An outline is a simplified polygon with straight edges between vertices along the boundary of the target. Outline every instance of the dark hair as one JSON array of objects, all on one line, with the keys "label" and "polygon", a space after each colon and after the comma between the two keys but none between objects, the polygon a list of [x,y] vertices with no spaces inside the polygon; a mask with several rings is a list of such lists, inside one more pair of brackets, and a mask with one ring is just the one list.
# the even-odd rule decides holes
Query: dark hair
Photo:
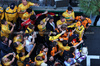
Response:
[{"label": "dark hair", "polygon": [[31,15],[30,18],[30,20],[35,20],[36,18],[36,16],[35,15]]},{"label": "dark hair", "polygon": [[31,63],[30,66],[35,66],[35,64],[33,63]]},{"label": "dark hair", "polygon": [[26,11],[26,12],[31,13],[32,11],[31,7],[30,9],[29,7]]},{"label": "dark hair", "polygon": [[69,41],[65,40],[62,42],[64,47],[65,46],[69,43],[67,42]]},{"label": "dark hair", "polygon": [[1,38],[2,43],[4,40],[5,42],[5,38],[7,37],[3,36]]},{"label": "dark hair", "polygon": [[29,34],[27,33],[23,36],[25,37],[29,37]]},{"label": "dark hair", "polygon": [[39,44],[41,45],[38,45],[38,48],[41,50],[44,45],[43,44]]},{"label": "dark hair", "polygon": [[72,11],[72,7],[70,5],[68,8],[68,11]]},{"label": "dark hair", "polygon": [[26,62],[26,63],[30,61],[30,59],[29,58],[25,58],[24,62]]},{"label": "dark hair", "polygon": [[60,19],[64,19],[66,17],[60,16]]},{"label": "dark hair", "polygon": [[67,56],[64,57],[65,61],[68,61],[69,57]]},{"label": "dark hair", "polygon": [[57,43],[56,41],[53,41],[52,44],[53,47],[55,47]]},{"label": "dark hair", "polygon": [[14,47],[18,47],[17,43],[15,42],[13,45]]},{"label": "dark hair", "polygon": [[71,46],[70,51],[72,54],[75,50],[75,48],[73,47],[72,48]]},{"label": "dark hair", "polygon": [[30,24],[29,27],[31,30],[34,26]]},{"label": "dark hair", "polygon": [[83,14],[80,16],[86,17],[88,17],[84,14]]},{"label": "dark hair", "polygon": [[19,53],[19,57],[23,57],[22,53]]},{"label": "dark hair", "polygon": [[38,56],[37,55],[36,60],[40,60],[40,57],[42,56]]},{"label": "dark hair", "polygon": [[61,27],[61,29],[66,29],[67,25],[63,24]]},{"label": "dark hair", "polygon": [[15,3],[11,3],[10,8],[13,9],[14,9],[15,5]]},{"label": "dark hair", "polygon": [[5,24],[6,20],[1,20],[1,24]]},{"label": "dark hair", "polygon": [[50,16],[49,18],[49,22],[51,19],[54,19],[53,16]]}]

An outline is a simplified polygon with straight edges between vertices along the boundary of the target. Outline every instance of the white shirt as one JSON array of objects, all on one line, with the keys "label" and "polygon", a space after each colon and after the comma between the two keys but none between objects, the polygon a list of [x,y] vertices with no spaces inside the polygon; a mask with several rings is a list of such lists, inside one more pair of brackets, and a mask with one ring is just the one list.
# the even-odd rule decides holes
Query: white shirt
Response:
[{"label": "white shirt", "polygon": [[25,48],[27,52],[30,52],[33,47],[33,44],[29,45],[31,41],[27,40],[26,39],[26,43]]}]

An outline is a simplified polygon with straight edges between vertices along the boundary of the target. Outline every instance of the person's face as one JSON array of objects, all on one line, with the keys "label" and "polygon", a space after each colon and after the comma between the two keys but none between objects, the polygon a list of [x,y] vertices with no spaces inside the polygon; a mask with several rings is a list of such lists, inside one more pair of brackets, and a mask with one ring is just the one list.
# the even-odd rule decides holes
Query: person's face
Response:
[{"label": "person's face", "polygon": [[27,36],[23,38],[26,40],[29,38]]},{"label": "person's face", "polygon": [[8,38],[5,38],[6,43],[8,40]]},{"label": "person's face", "polygon": [[42,57],[40,57],[40,60],[42,60]]},{"label": "person's face", "polygon": [[55,59],[51,56],[49,59],[49,61],[53,61]]},{"label": "person's face", "polygon": [[39,23],[42,25],[45,23],[42,21]]},{"label": "person's face", "polygon": [[31,28],[34,29],[35,29],[35,27]]},{"label": "person's face", "polygon": [[65,18],[64,18],[60,20],[62,21],[60,22],[65,22]]},{"label": "person's face", "polygon": [[22,0],[23,5],[27,5],[27,1],[26,0]]},{"label": "person's face", "polygon": [[68,62],[71,62],[71,59],[69,57]]},{"label": "person's face", "polygon": [[84,19],[83,15],[82,17],[81,15],[81,19]]},{"label": "person's face", "polygon": [[68,14],[71,14],[72,12],[73,11],[68,11]]},{"label": "person's face", "polygon": [[7,25],[7,21],[6,20],[5,25]]},{"label": "person's face", "polygon": [[17,37],[20,37],[20,35],[17,35]]},{"label": "person's face", "polygon": [[20,43],[20,42],[16,42],[18,46]]},{"label": "person's face", "polygon": [[52,23],[54,20],[55,19],[50,19],[49,23],[50,21]]},{"label": "person's face", "polygon": [[5,58],[5,62],[6,62],[10,59],[7,58]]},{"label": "person's face", "polygon": [[44,44],[42,48],[44,49],[45,48]]}]

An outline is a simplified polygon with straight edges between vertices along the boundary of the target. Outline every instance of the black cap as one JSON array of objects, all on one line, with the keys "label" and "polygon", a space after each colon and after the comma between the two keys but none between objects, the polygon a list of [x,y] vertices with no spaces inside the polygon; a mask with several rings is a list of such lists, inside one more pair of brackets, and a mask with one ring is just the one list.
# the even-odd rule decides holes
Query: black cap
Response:
[{"label": "black cap", "polygon": [[13,2],[10,6],[11,9],[14,9],[15,5]]}]

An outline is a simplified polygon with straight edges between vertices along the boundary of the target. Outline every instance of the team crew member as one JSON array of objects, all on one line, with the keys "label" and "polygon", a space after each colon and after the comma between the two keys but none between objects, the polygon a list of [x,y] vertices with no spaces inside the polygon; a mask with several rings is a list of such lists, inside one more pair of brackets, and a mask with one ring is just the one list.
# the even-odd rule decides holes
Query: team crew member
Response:
[{"label": "team crew member", "polygon": [[67,26],[67,22],[65,18],[65,16],[64,18],[63,16],[59,18],[61,19],[57,21],[56,24],[59,29],[61,26],[61,25],[66,24]]},{"label": "team crew member", "polygon": [[72,8],[73,7],[68,7],[68,9],[61,15],[64,16],[66,18],[67,22],[71,24],[75,18],[74,12]]},{"label": "team crew member", "polygon": [[63,54],[64,50],[67,51],[71,50],[70,49],[70,46],[67,46],[68,42],[65,40],[62,42],[57,41],[57,43],[60,51],[61,49],[62,53],[60,53],[61,57]]},{"label": "team crew member", "polygon": [[[4,36],[8,38],[10,33],[12,33],[14,29],[15,25],[16,24],[13,25],[12,23],[5,21],[7,20],[2,20],[1,23],[1,37]],[[11,31],[9,27],[9,26],[12,26]]]},{"label": "team crew member", "polygon": [[46,36],[46,40],[49,41],[57,40],[60,36],[66,32],[67,31],[62,31],[61,33],[56,35],[57,36],[49,36],[53,33],[51,32],[47,31],[44,33],[48,35],[44,35]]},{"label": "team crew member", "polygon": [[30,24],[25,31],[25,34],[32,34],[34,31],[35,26],[34,28],[34,26]]},{"label": "team crew member", "polygon": [[24,21],[28,19],[29,17],[30,19],[30,16],[34,14],[34,10],[33,12],[31,8],[28,8],[24,14],[23,13],[22,20]]},{"label": "team crew member", "polygon": [[85,28],[84,27],[79,20],[78,22],[73,24],[73,25],[68,26],[68,28],[73,28],[74,26],[75,30],[75,33],[79,35],[79,41],[81,41],[84,33]]},{"label": "team crew member", "polygon": [[[39,66],[43,63],[47,62],[47,56],[45,52],[38,54],[35,58],[36,66]],[[44,54],[45,58],[43,61],[42,57]]]},{"label": "team crew member", "polygon": [[[0,25],[1,25],[1,20],[5,19],[4,18],[4,10],[1,6],[0,8]],[[0,26],[0,27],[1,27],[1,26]]]},{"label": "team crew member", "polygon": [[[12,66],[10,65],[14,62],[15,58],[15,53],[10,53],[6,55],[2,58],[2,62],[4,66]],[[10,59],[6,57],[10,57],[8,56],[13,55],[13,58],[10,62]]]},{"label": "team crew member", "polygon": [[26,12],[26,8],[27,9],[31,6],[38,6],[40,5],[33,3],[25,1],[27,0],[22,0],[22,2],[18,7],[18,13],[20,18],[22,18],[23,14]]},{"label": "team crew member", "polygon": [[18,66],[24,66],[24,61],[27,57],[28,59],[34,49],[36,45],[35,43],[33,47],[31,50],[27,55],[22,55],[24,54],[20,53],[16,55],[17,61]]},{"label": "team crew member", "polygon": [[49,11],[44,11],[46,12],[35,15],[31,15],[29,19],[28,19],[24,22],[21,23],[21,27],[25,26],[26,28],[29,24],[33,24],[34,25],[39,16],[40,17],[42,15],[49,13],[47,12]]},{"label": "team crew member", "polygon": [[56,33],[60,33],[61,31],[66,30],[66,32],[61,36],[60,36],[58,40],[60,41],[67,40],[68,40],[71,35],[72,37],[73,32],[68,32],[68,30],[66,28],[67,25],[63,24],[59,29],[57,28],[55,29]]},{"label": "team crew member", "polygon": [[5,15],[6,21],[12,22],[11,21],[14,23],[16,22],[17,18],[17,5],[16,7],[14,3],[12,3],[9,8],[8,6],[6,9]]},{"label": "team crew member", "polygon": [[51,53],[50,51],[51,55],[52,57],[53,55],[53,57],[62,52],[59,50],[57,53],[57,42],[55,40],[53,43],[52,41],[51,49]]},{"label": "team crew member", "polygon": [[40,31],[45,31],[46,30],[46,26],[47,22],[49,19],[48,17],[40,21],[40,24],[37,26],[39,30]]},{"label": "team crew member", "polygon": [[25,49],[24,48],[26,43],[24,41],[24,44],[21,43],[17,41],[18,42],[16,42],[13,44],[15,48],[17,53],[20,54],[18,53],[23,53],[24,56],[25,52]]},{"label": "team crew member", "polygon": [[85,17],[85,15],[80,15],[82,16],[78,16],[75,18],[77,21],[81,21],[82,25],[86,28],[90,28],[88,27],[90,26],[92,21],[91,20],[90,18]]},{"label": "team crew member", "polygon": [[14,36],[13,41],[13,43],[18,42],[22,42],[23,36],[21,32],[19,32],[21,33],[16,35],[18,36]]}]

